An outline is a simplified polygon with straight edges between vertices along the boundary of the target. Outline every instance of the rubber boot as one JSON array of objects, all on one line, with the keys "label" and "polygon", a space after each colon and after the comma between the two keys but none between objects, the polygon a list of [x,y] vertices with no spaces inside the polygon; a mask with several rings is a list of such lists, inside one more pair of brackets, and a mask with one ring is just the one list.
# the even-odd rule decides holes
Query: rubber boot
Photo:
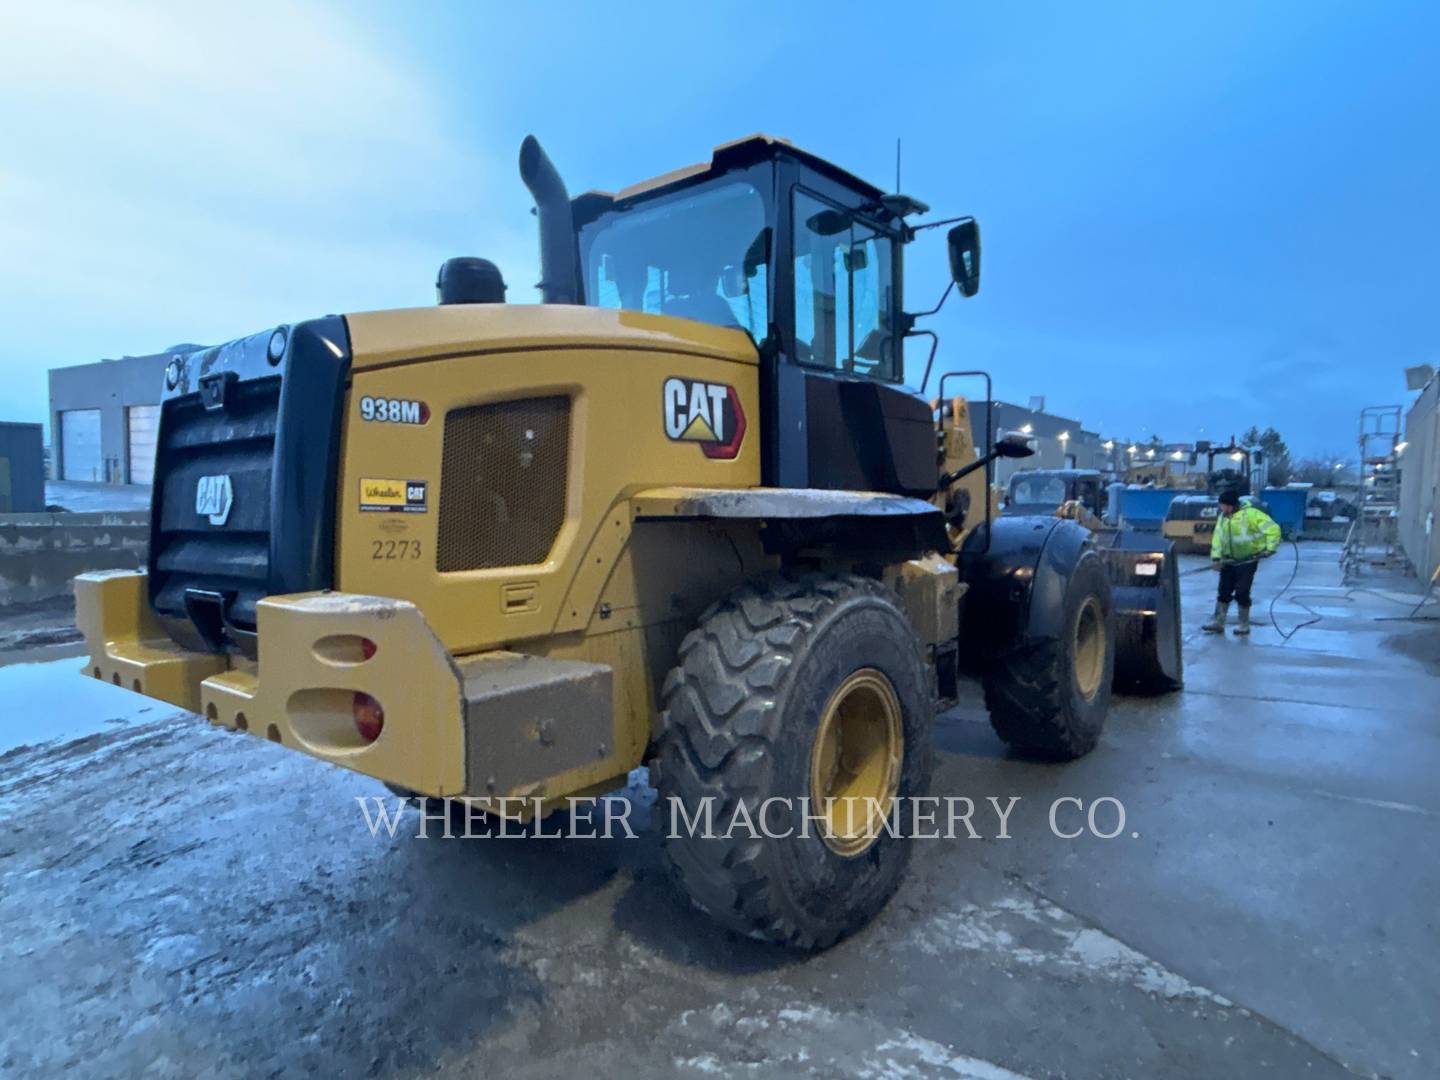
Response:
[{"label": "rubber boot", "polygon": [[1233,632],[1237,635],[1247,635],[1251,633],[1250,622],[1250,608],[1242,606],[1238,608],[1238,624]]},{"label": "rubber boot", "polygon": [[1223,633],[1228,613],[1229,605],[1217,602],[1211,622],[1202,625],[1201,630],[1208,633]]}]

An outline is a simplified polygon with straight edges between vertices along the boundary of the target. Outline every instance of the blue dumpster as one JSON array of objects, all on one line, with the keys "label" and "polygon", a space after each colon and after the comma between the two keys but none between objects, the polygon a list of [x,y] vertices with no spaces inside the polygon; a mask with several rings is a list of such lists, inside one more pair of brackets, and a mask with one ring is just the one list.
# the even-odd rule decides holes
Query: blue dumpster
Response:
[{"label": "blue dumpster", "polygon": [[1160,532],[1169,505],[1178,495],[1205,494],[1197,489],[1184,489],[1145,487],[1126,487],[1121,493],[1120,513],[1123,524],[1133,529],[1146,532]]},{"label": "blue dumpster", "polygon": [[1283,536],[1288,539],[1296,537],[1303,532],[1305,517],[1305,510],[1308,492],[1304,489],[1280,488],[1264,488],[1259,498],[1268,509],[1268,513],[1281,528]]}]

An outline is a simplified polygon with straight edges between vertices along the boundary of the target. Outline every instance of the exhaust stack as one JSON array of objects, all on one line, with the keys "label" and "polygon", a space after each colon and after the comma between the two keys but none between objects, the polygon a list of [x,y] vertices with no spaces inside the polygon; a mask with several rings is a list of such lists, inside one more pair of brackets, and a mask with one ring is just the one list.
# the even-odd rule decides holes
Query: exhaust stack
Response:
[{"label": "exhaust stack", "polygon": [[542,280],[539,284],[544,304],[581,304],[579,265],[570,200],[562,179],[536,138],[528,134],[520,147],[519,164],[521,177],[535,200],[539,226]]}]

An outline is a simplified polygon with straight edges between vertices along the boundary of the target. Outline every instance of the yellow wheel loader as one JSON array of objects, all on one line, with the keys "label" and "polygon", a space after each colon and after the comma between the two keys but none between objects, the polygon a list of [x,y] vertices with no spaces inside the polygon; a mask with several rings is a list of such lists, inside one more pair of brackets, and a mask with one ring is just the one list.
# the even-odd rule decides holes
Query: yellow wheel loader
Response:
[{"label": "yellow wheel loader", "polygon": [[1016,471],[1011,477],[1005,514],[1037,516],[1050,513],[1076,522],[1095,534],[1095,543],[1110,574],[1116,617],[1115,690],[1140,694],[1158,694],[1183,689],[1183,658],[1178,571],[1174,545],[1168,540],[1145,535],[1122,524],[1097,469],[1038,469]]},{"label": "yellow wheel loader", "polygon": [[[1259,494],[1265,483],[1266,469],[1263,449],[1239,446],[1232,437],[1228,445],[1214,446],[1207,442],[1199,442],[1191,456],[1191,466],[1197,465],[1200,455],[1206,456],[1204,471],[1194,475],[1195,490],[1178,496],[1169,504],[1162,524],[1162,535],[1173,542],[1177,551],[1192,554],[1208,554],[1219,513],[1219,495],[1228,488],[1237,488],[1244,494]],[[1222,468],[1216,468],[1216,457],[1221,458]]]},{"label": "yellow wheel loader", "polygon": [[[617,788],[634,767],[648,764],[668,820],[710,817],[718,833],[669,829],[668,859],[695,904],[734,930],[807,950],[826,946],[868,921],[896,890],[914,842],[888,825],[894,804],[929,793],[932,716],[954,698],[962,671],[981,678],[995,731],[1020,752],[1071,759],[1094,748],[1107,712],[1115,655],[1112,591],[1090,532],[1069,520],[994,516],[987,481],[994,457],[1031,452],[1017,435],[976,451],[963,398],[930,402],[902,385],[902,345],[917,319],[902,308],[903,259],[927,206],[880,189],[782,140],[755,136],[716,148],[710,161],[620,191],[571,197],[533,136],[521,148],[521,173],[536,202],[542,251],[542,305],[506,305],[500,273],[484,260],[453,260],[442,269],[436,307],[319,317],[173,358],[165,374],[147,570],[77,578],[78,611],[89,649],[86,673],[422,796],[472,798],[488,813],[537,812]],[[954,219],[948,235],[953,287],[970,296],[978,289],[980,243],[973,219]],[[719,835],[740,810],[764,828]]]}]

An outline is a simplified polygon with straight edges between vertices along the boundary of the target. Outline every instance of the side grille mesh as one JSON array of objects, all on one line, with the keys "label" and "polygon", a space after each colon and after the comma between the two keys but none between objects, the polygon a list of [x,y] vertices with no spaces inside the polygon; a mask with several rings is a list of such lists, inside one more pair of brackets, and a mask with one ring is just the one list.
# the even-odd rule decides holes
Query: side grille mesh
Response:
[{"label": "side grille mesh", "polygon": [[508,401],[458,409],[447,414],[444,428],[436,570],[446,572],[535,564],[547,559],[564,519],[567,487],[571,398],[562,395]]}]

